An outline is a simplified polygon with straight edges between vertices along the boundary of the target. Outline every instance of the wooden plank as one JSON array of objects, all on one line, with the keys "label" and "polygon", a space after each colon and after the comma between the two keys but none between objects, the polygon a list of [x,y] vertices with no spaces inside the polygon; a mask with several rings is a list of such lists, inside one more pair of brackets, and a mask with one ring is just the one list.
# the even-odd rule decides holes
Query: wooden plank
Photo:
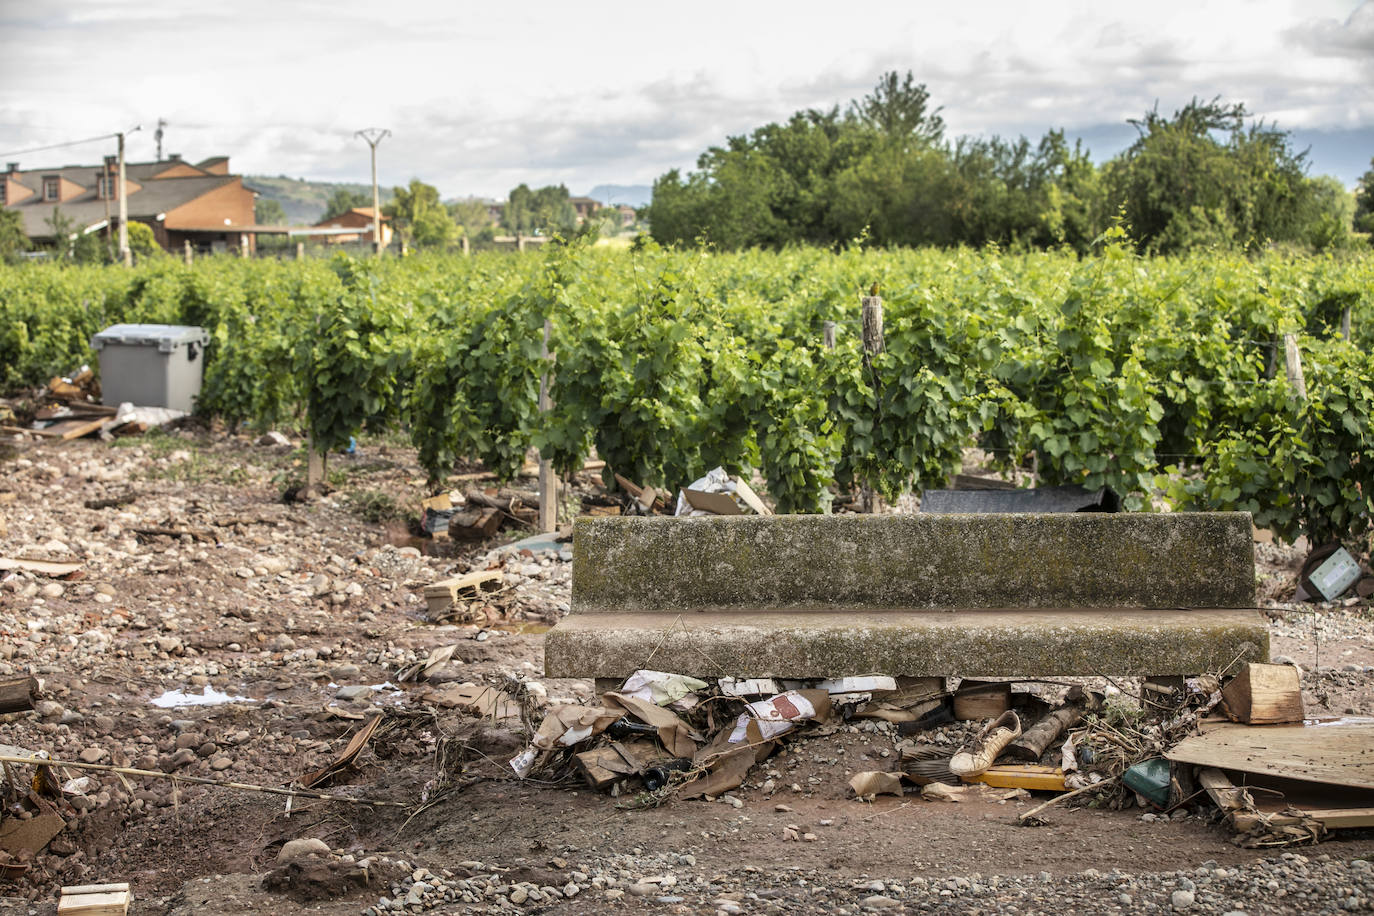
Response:
[{"label": "wooden plank", "polygon": [[1175,762],[1361,789],[1374,789],[1374,724],[1338,722],[1326,725],[1219,726],[1180,742],[1164,755]]},{"label": "wooden plank", "polygon": [[78,562],[50,561],[39,559],[0,557],[0,571],[20,570],[53,577],[59,577],[68,575],[79,570],[82,564]]},{"label": "wooden plank", "polygon": [[58,903],[57,912],[58,916],[126,916],[131,902],[131,892],[126,890],[72,895],[64,893]]},{"label": "wooden plank", "polygon": [[[1262,792],[1250,793],[1245,786],[1236,786],[1226,774],[1215,768],[1203,768],[1198,775],[1198,781],[1217,805],[1226,813],[1234,829],[1243,834],[1265,822],[1271,826],[1286,826],[1300,824],[1304,818],[1316,819],[1329,829],[1374,827],[1374,806],[1339,806],[1331,804],[1330,791],[1314,792],[1309,788],[1293,790],[1293,784],[1285,780],[1273,784],[1290,787],[1280,795]],[[1368,801],[1362,792],[1354,797]],[[1298,814],[1284,813],[1297,810]]]},{"label": "wooden plank", "polygon": [[999,683],[989,684],[964,680],[954,695],[953,705],[955,719],[966,721],[993,718],[1000,715],[1011,707],[1011,685],[1007,683]]},{"label": "wooden plank", "polygon": [[995,765],[980,774],[960,777],[967,783],[982,783],[992,787],[1062,792],[1066,790],[1064,774],[1061,768],[1037,765],[1021,764],[1019,765]]},{"label": "wooden plank", "polygon": [[460,599],[460,592],[472,588],[474,595],[480,591],[483,584],[490,582],[500,582],[503,574],[498,570],[481,570],[467,573],[457,577],[430,584],[424,587],[423,593],[431,614],[441,612]]},{"label": "wooden plank", "polygon": [[61,893],[65,895],[74,895],[98,893],[109,893],[130,890],[130,884],[126,882],[74,886],[65,886],[61,888]]},{"label": "wooden plank", "polygon": [[1228,714],[1238,721],[1249,724],[1269,724],[1302,722],[1304,715],[1299,672],[1294,666],[1249,663],[1222,689],[1222,699]]},{"label": "wooden plank", "polygon": [[[99,430],[107,422],[107,418],[99,417],[92,419],[67,421],[67,427],[61,435],[61,439],[68,440],[83,437]],[[53,429],[64,424],[57,424]]]}]

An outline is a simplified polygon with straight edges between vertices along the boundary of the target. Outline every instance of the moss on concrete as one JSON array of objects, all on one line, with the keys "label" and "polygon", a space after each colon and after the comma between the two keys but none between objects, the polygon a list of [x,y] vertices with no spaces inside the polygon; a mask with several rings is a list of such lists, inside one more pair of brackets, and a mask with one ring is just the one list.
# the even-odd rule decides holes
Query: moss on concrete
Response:
[{"label": "moss on concrete", "polygon": [[576,525],[572,601],[574,613],[689,612],[703,607],[786,608],[818,605],[853,608],[1108,607],[1248,607],[1254,602],[1254,566],[1250,516],[1245,513],[1156,514],[817,516],[580,519]]},{"label": "moss on concrete", "polygon": [[1265,661],[1269,652],[1268,630],[1258,611],[1158,611],[1118,609],[1113,610],[922,613],[775,612],[759,614],[718,613],[692,614],[667,619],[658,615],[572,615],[546,636],[545,673],[553,677],[622,677],[641,667],[665,667],[680,673],[702,676],[834,677],[863,674],[1023,677],[1102,674],[1115,676],[1193,674],[1219,671],[1236,659]]}]

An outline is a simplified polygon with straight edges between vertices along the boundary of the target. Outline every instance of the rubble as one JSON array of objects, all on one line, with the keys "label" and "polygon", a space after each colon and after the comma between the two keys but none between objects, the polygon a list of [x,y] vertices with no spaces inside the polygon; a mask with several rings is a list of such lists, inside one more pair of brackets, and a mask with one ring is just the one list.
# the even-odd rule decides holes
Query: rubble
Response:
[{"label": "rubble", "polygon": [[[1249,790],[1257,810],[1226,821],[1199,778],[1191,799],[1166,815],[1110,780],[1120,764],[1157,749],[1197,729],[1195,713],[1242,670],[1237,664],[1212,691],[1154,695],[1134,680],[1081,679],[1109,695],[1105,705],[1066,725],[1034,762],[1005,755],[976,782],[953,785],[958,805],[920,798],[919,764],[938,770],[987,720],[951,717],[959,681],[898,679],[841,684],[756,678],[749,669],[698,675],[688,710],[638,696],[696,731],[691,757],[670,756],[655,727],[613,738],[611,725],[640,723],[625,707],[604,731],[567,748],[523,783],[507,767],[554,708],[602,706],[589,681],[541,677],[542,628],[567,612],[570,569],[566,544],[431,543],[360,519],[342,498],[348,487],[414,492],[414,463],[365,440],[344,488],[306,508],[278,502],[297,457],[252,442],[175,430],[110,444],[28,442],[5,465],[1,555],[80,564],[69,580],[17,568],[0,572],[0,676],[41,680],[33,709],[0,716],[0,741],[71,763],[52,767],[64,827],[44,848],[0,864],[0,897],[36,894],[51,907],[60,886],[130,878],[140,911],[178,913],[233,892],[263,911],[290,909],[291,900],[347,897],[339,911],[414,912],[420,908],[594,911],[622,903],[726,912],[859,911],[883,898],[910,909],[1110,909],[1124,893],[1139,907],[1164,906],[1186,878],[1198,909],[1283,900],[1323,910],[1374,899],[1368,872],[1346,860],[1370,857],[1369,840],[1333,821],[1321,831],[1351,840],[1267,861],[1227,841],[1267,817],[1273,843],[1330,809],[1266,810],[1264,792]],[[1374,629],[1363,606],[1274,606],[1274,650],[1298,660],[1307,717],[1368,711]],[[824,686],[830,714],[804,722],[730,759],[739,784],[687,800],[714,772],[696,756],[733,733],[747,704]],[[181,776],[279,789],[334,762],[368,722],[386,714],[354,759],[331,776],[330,801],[287,797],[183,780]],[[462,598],[463,617],[431,621],[424,589],[471,572],[497,572],[500,588]],[[1066,701],[1067,685],[1010,680],[1009,701],[1029,732]],[[1045,831],[1011,829],[1018,814],[1062,795],[1054,779],[1084,778],[1087,791],[1038,816],[1054,824]],[[896,776],[904,794],[857,802],[849,782],[862,772]],[[159,709],[149,702],[169,691],[250,701]],[[594,790],[575,759],[592,750],[620,770]],[[317,835],[329,850],[278,864],[283,843]],[[681,660],[661,652],[642,668],[672,676]],[[1041,779],[1026,800],[994,780]],[[1245,790],[1253,775],[1224,769],[1232,788]],[[95,767],[125,765],[159,776],[124,776]],[[137,492],[137,499],[88,509],[87,505]],[[11,767],[27,786],[32,767]],[[1226,717],[1219,702],[1203,722]],[[405,807],[367,807],[366,797]],[[1067,743],[1076,767],[1061,767]]]}]

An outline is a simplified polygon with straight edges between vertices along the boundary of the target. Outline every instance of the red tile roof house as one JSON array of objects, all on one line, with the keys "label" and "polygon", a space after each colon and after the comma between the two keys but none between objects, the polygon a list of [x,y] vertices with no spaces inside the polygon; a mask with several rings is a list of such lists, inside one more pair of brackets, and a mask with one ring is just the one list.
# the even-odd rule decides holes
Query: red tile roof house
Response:
[{"label": "red tile roof house", "polygon": [[[341,214],[319,221],[314,225],[314,229],[337,230],[332,232],[300,233],[295,234],[313,237],[317,241],[327,244],[336,244],[366,242],[372,242],[373,207],[358,207]],[[383,215],[381,225],[381,242],[383,249],[390,246],[392,235],[392,229],[389,218]]]},{"label": "red tile roof house", "polygon": [[[192,164],[175,155],[163,161],[126,164],[128,218],[151,226],[158,244],[169,251],[181,251],[187,241],[200,252],[255,250],[256,246],[254,207],[255,192],[243,184],[242,176],[229,174],[228,157],[217,156]],[[75,232],[87,232],[118,227],[118,169],[113,157],[106,157],[104,164],[21,170],[18,163],[11,163],[0,175],[0,204],[21,214],[25,233],[35,242],[53,242],[50,221],[55,209],[74,223]]]}]

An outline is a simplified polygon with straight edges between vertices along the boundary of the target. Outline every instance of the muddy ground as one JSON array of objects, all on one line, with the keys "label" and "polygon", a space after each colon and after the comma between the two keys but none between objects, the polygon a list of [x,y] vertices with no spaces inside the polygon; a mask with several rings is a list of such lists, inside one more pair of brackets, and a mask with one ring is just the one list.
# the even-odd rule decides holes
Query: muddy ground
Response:
[{"label": "muddy ground", "polygon": [[[53,914],[60,885],[128,881],[137,914],[440,912],[955,912],[1346,911],[1370,908],[1374,831],[1352,831],[1299,850],[1241,850],[1202,806],[1161,821],[1135,808],[1058,810],[1039,829],[1013,826],[1016,814],[1036,803],[976,794],[957,805],[912,797],[854,801],[846,783],[855,771],[893,768],[895,735],[871,726],[847,726],[825,737],[793,739],[732,795],[714,802],[673,800],[650,809],[567,782],[515,781],[503,763],[524,745],[514,722],[486,723],[423,699],[446,681],[498,682],[538,703],[591,697],[591,683],[542,679],[542,632],[567,609],[569,564],[555,556],[498,549],[522,532],[507,530],[492,541],[450,544],[439,555],[407,529],[424,481],[411,449],[374,440],[330,462],[334,493],[308,504],[282,502],[304,474],[302,451],[216,430],[184,430],[110,442],[6,440],[0,447],[0,555],[80,560],[81,572],[67,580],[0,572],[0,675],[29,674],[42,679],[44,700],[35,712],[0,716],[0,743],[68,759],[277,787],[330,762],[373,709],[390,711],[356,765],[323,791],[397,806],[285,798],[264,793],[94,772],[80,794],[60,803],[69,823],[44,852],[0,871],[0,913]],[[1286,606],[1302,551],[1260,545],[1261,592],[1270,607],[1274,652],[1301,665],[1309,715],[1374,714],[1374,620],[1367,605]],[[488,598],[481,620],[437,625],[427,620],[423,584],[474,568],[501,568],[504,589]],[[400,669],[451,643],[455,657],[426,684],[395,686]],[[207,688],[235,699],[219,705],[160,707],[153,702],[173,690],[201,695]],[[285,842],[318,837],[332,852],[278,865]],[[596,497],[596,475],[582,474],[574,494]]]}]

